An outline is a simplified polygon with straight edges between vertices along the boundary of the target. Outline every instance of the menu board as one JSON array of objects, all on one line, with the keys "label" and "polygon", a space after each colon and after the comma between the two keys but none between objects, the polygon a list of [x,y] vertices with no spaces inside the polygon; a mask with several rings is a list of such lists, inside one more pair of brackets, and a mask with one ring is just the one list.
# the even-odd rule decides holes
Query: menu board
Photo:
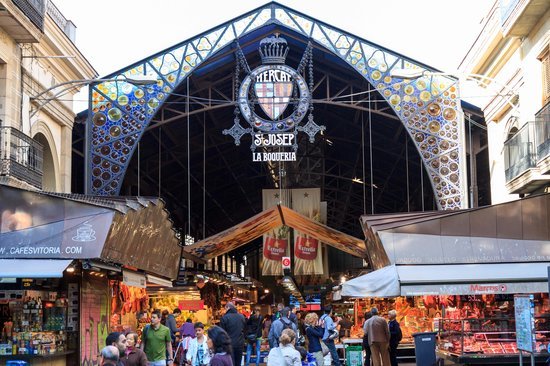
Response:
[{"label": "menu board", "polygon": [[516,330],[516,335],[517,349],[532,353],[534,352],[535,339],[534,324],[534,295],[515,295],[514,298],[515,318]]}]

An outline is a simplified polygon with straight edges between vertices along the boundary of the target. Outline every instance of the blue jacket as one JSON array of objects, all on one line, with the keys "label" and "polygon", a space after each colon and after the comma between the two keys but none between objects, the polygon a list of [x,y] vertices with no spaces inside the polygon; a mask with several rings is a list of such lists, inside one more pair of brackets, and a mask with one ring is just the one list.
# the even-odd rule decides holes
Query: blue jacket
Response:
[{"label": "blue jacket", "polygon": [[312,353],[320,351],[322,351],[322,348],[320,342],[321,337],[323,337],[324,333],[324,329],[320,327],[318,327],[306,326],[306,333],[308,340],[308,352]]},{"label": "blue jacket", "polygon": [[291,327],[294,332],[297,332],[296,324],[291,321],[286,317],[281,317],[283,318],[278,319],[272,323],[269,333],[268,337],[270,348],[278,347],[279,343],[279,338],[284,328],[283,322],[287,323],[289,327]]}]

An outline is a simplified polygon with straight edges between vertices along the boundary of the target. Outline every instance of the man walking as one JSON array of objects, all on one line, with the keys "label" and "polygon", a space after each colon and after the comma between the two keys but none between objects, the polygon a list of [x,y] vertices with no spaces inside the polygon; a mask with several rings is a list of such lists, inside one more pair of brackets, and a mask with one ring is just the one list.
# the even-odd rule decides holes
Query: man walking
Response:
[{"label": "man walking", "polygon": [[339,358],[334,341],[334,340],[338,335],[336,328],[340,320],[335,323],[331,317],[332,313],[332,306],[329,305],[324,308],[324,314],[319,320],[320,324],[324,329],[324,334],[322,340],[326,345],[330,352],[334,366],[340,366],[340,362]]},{"label": "man walking", "polygon": [[151,316],[151,323],[145,326],[142,332],[142,340],[143,348],[150,366],[158,366],[173,365],[171,337],[169,328],[161,324],[161,314],[160,310],[154,310]]},{"label": "man walking", "polygon": [[397,357],[397,349],[399,344],[402,339],[402,332],[399,324],[396,319],[397,314],[395,310],[388,311],[390,339],[389,344],[389,353],[391,364],[391,366],[398,366]]},{"label": "man walking", "polygon": [[281,334],[284,329],[292,329],[296,334],[297,330],[296,324],[292,322],[289,318],[291,311],[290,307],[284,307],[280,313],[281,317],[274,321],[271,326],[268,337],[269,344],[271,349],[275,347],[278,347],[279,343],[279,338]]},{"label": "man walking", "polygon": [[226,331],[232,342],[233,356],[232,354],[233,362],[233,366],[241,366],[244,346],[244,332],[246,325],[246,320],[244,316],[236,311],[237,310],[232,302],[228,302],[225,307],[226,313],[221,319],[220,323],[220,327]]},{"label": "man walking", "polygon": [[124,334],[117,332],[112,332],[107,336],[106,341],[106,346],[113,346],[117,348],[119,353],[119,359],[115,364],[115,365],[119,366],[123,366],[123,364],[120,360],[125,354],[126,348],[127,350],[126,338]]},{"label": "man walking", "polygon": [[390,366],[389,351],[388,352],[390,336],[388,324],[384,318],[378,316],[378,308],[372,308],[371,311],[372,317],[365,322],[363,332],[368,336],[368,340],[371,351],[371,356],[374,366]]},{"label": "man walking", "polygon": [[176,337],[175,338],[175,333],[179,331],[177,324],[176,318],[180,316],[181,315],[181,311],[179,308],[175,308],[172,314],[167,315],[166,326],[169,328],[172,341],[175,341]]}]

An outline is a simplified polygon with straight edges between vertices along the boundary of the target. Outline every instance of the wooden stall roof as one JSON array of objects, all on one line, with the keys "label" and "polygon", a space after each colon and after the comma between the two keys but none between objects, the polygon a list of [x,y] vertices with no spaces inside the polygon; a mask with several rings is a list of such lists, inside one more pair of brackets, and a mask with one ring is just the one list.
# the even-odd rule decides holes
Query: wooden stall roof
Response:
[{"label": "wooden stall roof", "polygon": [[287,207],[281,205],[277,205],[258,214],[226,230],[184,248],[186,252],[200,258],[207,260],[226,253],[246,244],[280,226],[284,225],[300,231],[325,243],[345,252],[358,257],[365,258],[367,255],[364,241],[331,228],[313,220]]}]

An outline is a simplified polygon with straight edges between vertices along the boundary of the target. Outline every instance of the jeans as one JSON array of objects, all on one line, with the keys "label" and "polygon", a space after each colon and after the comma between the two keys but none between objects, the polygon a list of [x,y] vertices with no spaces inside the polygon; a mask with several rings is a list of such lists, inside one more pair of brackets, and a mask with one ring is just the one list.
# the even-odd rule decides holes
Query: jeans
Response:
[{"label": "jeans", "polygon": [[333,362],[331,363],[335,366],[340,366],[339,356],[338,355],[335,345],[334,340],[326,339],[327,340],[323,340],[330,352],[332,359]]},{"label": "jeans", "polygon": [[166,366],[166,360],[160,360],[158,361],[148,361],[148,366]]},{"label": "jeans", "polygon": [[245,365],[247,366],[250,364],[250,360],[254,345],[256,348],[256,365],[260,365],[260,358],[261,338],[256,338],[258,339],[254,342],[247,342],[246,358],[246,362]]},{"label": "jeans", "polygon": [[240,366],[242,365],[243,349],[243,345],[239,345],[237,346],[234,345],[232,346],[233,350],[233,355],[232,353],[233,359],[233,366]]}]

